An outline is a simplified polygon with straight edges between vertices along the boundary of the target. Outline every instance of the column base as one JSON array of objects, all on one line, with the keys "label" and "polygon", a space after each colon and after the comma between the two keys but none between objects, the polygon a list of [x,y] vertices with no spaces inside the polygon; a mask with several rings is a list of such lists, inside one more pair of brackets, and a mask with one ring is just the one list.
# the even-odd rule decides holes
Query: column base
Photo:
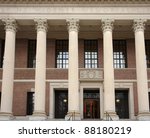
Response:
[{"label": "column base", "polygon": [[137,120],[142,121],[150,121],[150,112],[142,112],[138,114],[137,119]]},{"label": "column base", "polygon": [[107,111],[109,112],[105,112],[104,115],[103,120],[108,121],[118,121],[119,120],[119,116],[115,113],[117,112],[113,112]]},{"label": "column base", "polygon": [[65,117],[65,120],[68,121],[80,121],[81,119],[80,113],[76,111],[69,111]]},{"label": "column base", "polygon": [[35,111],[32,116],[29,117],[29,120],[32,121],[43,121],[47,119],[46,113],[44,112],[37,111],[39,112]]},{"label": "column base", "polygon": [[0,113],[0,121],[9,121],[14,119],[15,117],[11,114],[13,113],[1,112]]}]

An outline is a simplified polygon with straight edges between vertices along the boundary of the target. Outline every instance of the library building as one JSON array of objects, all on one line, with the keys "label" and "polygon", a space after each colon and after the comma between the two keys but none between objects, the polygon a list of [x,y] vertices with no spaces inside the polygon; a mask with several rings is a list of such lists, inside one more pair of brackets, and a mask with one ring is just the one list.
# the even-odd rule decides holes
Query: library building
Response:
[{"label": "library building", "polygon": [[106,120],[110,121],[123,120],[150,120],[150,0],[0,0],[0,120],[45,120],[49,121],[54,120],[64,120],[68,121],[81,120],[95,120],[100,121]]}]

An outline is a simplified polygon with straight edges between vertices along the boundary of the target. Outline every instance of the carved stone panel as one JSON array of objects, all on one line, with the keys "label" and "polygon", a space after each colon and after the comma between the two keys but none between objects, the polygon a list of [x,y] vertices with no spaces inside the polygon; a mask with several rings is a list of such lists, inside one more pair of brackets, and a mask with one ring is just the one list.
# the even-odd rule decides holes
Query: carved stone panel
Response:
[{"label": "carved stone panel", "polygon": [[103,72],[101,70],[93,69],[83,69],[85,70],[80,70],[80,79],[83,80],[102,80],[103,78]]}]

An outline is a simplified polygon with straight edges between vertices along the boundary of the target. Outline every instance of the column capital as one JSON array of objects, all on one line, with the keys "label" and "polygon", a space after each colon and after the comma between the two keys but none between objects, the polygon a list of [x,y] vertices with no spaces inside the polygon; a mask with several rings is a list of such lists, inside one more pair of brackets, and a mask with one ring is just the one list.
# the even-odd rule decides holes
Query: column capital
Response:
[{"label": "column capital", "polygon": [[17,30],[17,24],[15,19],[11,18],[3,18],[2,21],[3,21],[5,26],[5,30],[8,31],[16,32]]},{"label": "column capital", "polygon": [[135,19],[133,25],[134,32],[140,31],[144,31],[145,29],[145,25],[146,19]]},{"label": "column capital", "polygon": [[47,32],[48,30],[48,28],[47,19],[34,19],[34,20],[36,27],[37,32],[40,31],[42,31]]},{"label": "column capital", "polygon": [[68,29],[68,31],[74,31],[78,32],[79,30],[79,19],[77,19],[71,18],[73,19],[68,19],[66,20]]},{"label": "column capital", "polygon": [[101,20],[102,24],[102,28],[103,32],[108,31],[112,31],[113,29],[113,24],[114,20],[112,19],[103,19]]}]

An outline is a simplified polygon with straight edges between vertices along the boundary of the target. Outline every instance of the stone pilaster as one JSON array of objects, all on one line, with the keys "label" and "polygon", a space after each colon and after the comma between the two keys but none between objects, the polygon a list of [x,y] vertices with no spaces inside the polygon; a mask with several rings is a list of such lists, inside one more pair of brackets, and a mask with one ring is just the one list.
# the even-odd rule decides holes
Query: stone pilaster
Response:
[{"label": "stone pilaster", "polygon": [[35,82],[35,99],[34,112],[32,117],[30,117],[30,120],[44,120],[46,119],[45,106],[45,99],[46,87],[45,89],[46,81],[46,41],[47,25],[47,20],[45,19],[36,19],[33,21],[35,21],[37,33],[37,37],[36,60],[36,65]]},{"label": "stone pilaster", "polygon": [[137,82],[138,100],[138,107],[139,109],[138,120],[150,120],[149,106],[148,97],[148,89],[147,72],[146,58],[145,49],[145,41],[144,34],[145,24],[146,20],[136,19],[138,20],[134,20],[134,22],[133,26],[135,35],[135,41],[136,59],[136,66]]},{"label": "stone pilaster", "polygon": [[3,67],[2,84],[2,94],[1,105],[0,120],[9,120],[13,118],[12,108],[13,94],[13,90],[14,72],[15,54],[15,48],[16,32],[17,24],[16,26],[16,21],[15,19],[11,19],[7,18],[2,20],[4,22],[5,26],[5,32],[6,30],[5,39],[5,49],[4,58]]},{"label": "stone pilaster", "polygon": [[70,117],[70,120],[80,120],[79,104],[79,86],[78,69],[78,38],[79,24],[79,20],[77,19],[68,19],[67,22],[68,29],[69,35],[69,70],[68,89],[69,98],[68,99],[68,112],[65,118],[67,121]]},{"label": "stone pilaster", "polygon": [[[114,76],[113,59],[113,40],[112,36],[113,24],[114,20],[110,19],[106,19],[102,20],[103,39],[104,58],[104,113],[108,113],[114,121],[119,119],[117,115],[116,116],[115,107],[115,99],[114,82]],[[104,119],[106,119],[106,114],[104,114]]]}]

